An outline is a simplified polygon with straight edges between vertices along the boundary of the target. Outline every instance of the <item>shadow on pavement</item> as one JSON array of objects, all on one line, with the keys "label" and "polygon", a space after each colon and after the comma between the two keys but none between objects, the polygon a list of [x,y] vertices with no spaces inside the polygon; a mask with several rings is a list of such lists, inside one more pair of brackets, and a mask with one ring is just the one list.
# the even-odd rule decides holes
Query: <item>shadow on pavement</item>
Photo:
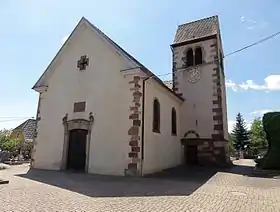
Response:
[{"label": "shadow on pavement", "polygon": [[158,173],[153,174],[145,176],[148,178],[164,178],[177,180],[190,181],[197,181],[197,180],[201,182],[203,181],[205,182],[217,173],[219,172],[222,173],[229,173],[246,176],[250,177],[265,178],[272,178],[276,176],[268,175],[259,175],[254,172],[254,163],[249,165],[247,164],[242,164],[242,162],[247,161],[252,161],[247,159],[248,160],[243,160],[237,161],[231,166],[227,168],[215,167],[192,166],[181,166],[169,169],[164,170]]},{"label": "shadow on pavement", "polygon": [[133,178],[125,177],[103,176],[91,174],[77,173],[72,172],[52,171],[31,169],[25,174],[20,174],[16,176],[43,183],[65,189],[85,195],[92,197],[110,197],[155,196],[186,196],[191,194],[206,182],[208,178],[208,175],[205,179],[181,180],[175,180],[171,178],[162,179],[153,177],[149,178]]},{"label": "shadow on pavement", "polygon": [[30,170],[25,174],[15,175],[17,176],[65,189],[92,197],[115,197],[138,196],[185,196],[191,194],[204,184],[218,172],[230,173],[252,177],[255,177],[253,173],[253,166],[234,165],[230,168],[215,168],[192,166],[181,166],[146,176],[142,178],[133,178],[123,177],[105,176],[90,174],[57,171],[37,170],[34,169]]}]

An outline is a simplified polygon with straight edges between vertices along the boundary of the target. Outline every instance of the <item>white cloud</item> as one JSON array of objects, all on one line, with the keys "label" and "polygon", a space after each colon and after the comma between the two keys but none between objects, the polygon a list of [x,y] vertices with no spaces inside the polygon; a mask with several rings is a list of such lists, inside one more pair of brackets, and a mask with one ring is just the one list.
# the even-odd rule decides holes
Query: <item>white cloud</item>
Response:
[{"label": "white cloud", "polygon": [[255,115],[262,116],[266,113],[276,111],[280,111],[279,109],[264,109],[260,110],[257,110],[250,113],[250,115]]},{"label": "white cloud", "polygon": [[240,20],[245,26],[247,30],[260,29],[266,27],[268,24],[269,23],[263,20],[258,20],[258,21],[251,19],[245,18],[243,15],[242,17],[241,15]]},{"label": "white cloud", "polygon": [[265,78],[265,82],[267,86],[268,89],[271,90],[280,90],[280,75],[271,75]]},{"label": "white cloud", "polygon": [[252,30],[256,28],[257,27],[253,26],[249,26],[245,29]]},{"label": "white cloud", "polygon": [[248,20],[248,23],[255,24],[257,24],[257,21],[253,20]]},{"label": "white cloud", "polygon": [[262,90],[267,92],[272,91],[280,91],[280,75],[276,75],[270,75],[265,78],[263,84],[258,84],[256,83],[252,80],[246,80],[246,81],[239,84],[236,83],[231,80],[226,80],[226,87],[232,89],[233,91],[244,90],[250,90],[248,89],[257,90]]},{"label": "white cloud", "polygon": [[268,87],[264,84],[257,84],[254,82],[252,81],[254,80],[246,80],[246,82],[244,82],[238,85],[241,89],[248,90],[248,89],[259,90],[264,90]]},{"label": "white cloud", "polygon": [[226,80],[225,85],[226,83],[226,87],[231,88],[233,91],[237,91],[238,86],[237,86],[236,82],[235,84],[232,80]]},{"label": "white cloud", "polygon": [[[233,129],[236,122],[235,120],[229,120],[228,123],[228,132],[231,133]],[[252,121],[246,121],[245,119],[246,127],[247,125],[247,130],[250,130],[251,129]]]},{"label": "white cloud", "polygon": [[257,110],[250,113],[252,115],[260,115],[261,116],[265,114],[266,113],[274,111],[270,109],[264,109],[262,110]]},{"label": "white cloud", "polygon": [[232,132],[235,122],[236,121],[229,120],[228,123],[228,131],[231,132]]}]

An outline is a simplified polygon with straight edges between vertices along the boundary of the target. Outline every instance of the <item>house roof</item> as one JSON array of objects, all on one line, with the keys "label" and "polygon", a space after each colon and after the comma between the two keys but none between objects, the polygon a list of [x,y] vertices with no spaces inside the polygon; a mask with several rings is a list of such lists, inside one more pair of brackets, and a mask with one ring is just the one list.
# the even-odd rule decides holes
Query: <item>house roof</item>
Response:
[{"label": "house roof", "polygon": [[37,122],[35,119],[28,119],[17,127],[13,129],[13,131],[17,131],[19,130],[23,132],[24,138],[26,140],[30,140],[34,138]]},{"label": "house roof", "polygon": [[188,41],[197,39],[214,35],[218,34],[219,30],[219,25],[218,16],[213,16],[205,18],[199,20],[193,21],[185,24],[179,25],[177,30],[173,44],[177,44]]},{"label": "house roof", "polygon": [[183,101],[185,100],[181,97],[181,96],[177,94],[167,86],[163,83],[163,81],[159,78],[152,72],[142,64],[126,51],[111,39],[104,33],[84,17],[82,17],[82,18],[74,29],[57,54],[43,74],[33,87],[32,89],[35,89],[36,87],[40,87],[41,82],[44,76],[47,72],[49,68],[54,61],[57,56],[58,58],[59,53],[63,48],[73,34],[76,29],[77,29],[78,25],[82,23],[83,22],[89,25],[93,31],[97,32],[100,35],[109,43],[115,47],[123,56],[135,64],[135,68],[140,68],[149,78],[153,78],[154,79],[162,86],[176,97]]}]

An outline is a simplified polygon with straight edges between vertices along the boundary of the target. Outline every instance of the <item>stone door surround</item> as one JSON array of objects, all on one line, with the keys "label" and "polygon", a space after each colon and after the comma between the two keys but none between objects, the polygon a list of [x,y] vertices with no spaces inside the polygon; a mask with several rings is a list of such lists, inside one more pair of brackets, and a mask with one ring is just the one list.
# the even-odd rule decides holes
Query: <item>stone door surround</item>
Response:
[{"label": "stone door surround", "polygon": [[90,111],[88,120],[84,119],[76,119],[68,120],[68,114],[65,115],[62,120],[63,121],[64,131],[64,135],[63,150],[61,163],[60,168],[60,170],[66,170],[68,151],[69,137],[70,131],[76,129],[80,129],[87,130],[88,132],[86,142],[86,155],[85,168],[85,172],[88,172],[89,164],[90,149],[90,145],[91,133],[94,120],[94,118],[92,112],[91,113]]}]

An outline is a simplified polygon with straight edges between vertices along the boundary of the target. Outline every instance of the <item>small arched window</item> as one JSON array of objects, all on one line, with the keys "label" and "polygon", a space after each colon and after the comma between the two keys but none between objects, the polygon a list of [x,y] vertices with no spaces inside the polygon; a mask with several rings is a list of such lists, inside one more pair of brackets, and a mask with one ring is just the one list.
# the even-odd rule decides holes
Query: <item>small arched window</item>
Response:
[{"label": "small arched window", "polygon": [[203,64],[202,63],[202,51],[201,47],[197,47],[195,50],[195,65]]},{"label": "small arched window", "polygon": [[159,99],[154,99],[153,106],[153,132],[155,132],[159,133],[160,131],[160,104],[158,100]]},{"label": "small arched window", "polygon": [[176,112],[175,108],[172,108],[171,117],[171,129],[172,135],[177,135],[177,121]]},{"label": "small arched window", "polygon": [[193,57],[193,50],[191,49],[190,48],[187,52],[186,58],[187,56],[186,66],[188,67],[193,66],[194,63],[192,62],[194,62]]}]

